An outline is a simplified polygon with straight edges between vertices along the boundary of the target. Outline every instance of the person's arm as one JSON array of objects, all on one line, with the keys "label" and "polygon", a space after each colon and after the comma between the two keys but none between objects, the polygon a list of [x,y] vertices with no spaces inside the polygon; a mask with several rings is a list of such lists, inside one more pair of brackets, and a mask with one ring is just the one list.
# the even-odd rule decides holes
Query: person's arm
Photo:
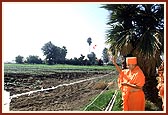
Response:
[{"label": "person's arm", "polygon": [[141,89],[143,87],[139,86],[133,84],[127,83],[120,83],[125,86],[129,86],[137,89]]},{"label": "person's arm", "polygon": [[111,57],[111,60],[112,62],[115,66],[118,72],[120,73],[122,70],[117,64],[116,62],[116,58],[115,57]]}]

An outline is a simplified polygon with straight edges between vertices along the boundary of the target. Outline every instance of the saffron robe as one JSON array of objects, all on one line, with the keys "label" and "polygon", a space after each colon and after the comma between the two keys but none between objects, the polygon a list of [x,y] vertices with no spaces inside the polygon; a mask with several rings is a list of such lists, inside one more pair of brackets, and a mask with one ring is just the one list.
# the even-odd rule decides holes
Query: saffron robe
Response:
[{"label": "saffron robe", "polygon": [[158,90],[159,90],[158,94],[162,99],[162,104],[163,102],[162,107],[163,111],[164,109],[164,104],[165,106],[164,101],[164,83],[159,83],[157,86]]},{"label": "saffron robe", "polygon": [[139,67],[140,66],[136,66],[133,70],[125,69],[120,72],[118,79],[118,86],[122,92],[123,107],[123,111],[144,111],[145,109],[145,96],[143,91],[142,88],[141,89],[130,87],[131,86],[122,85],[122,83],[127,83],[139,86],[140,87],[143,87],[145,83],[145,77],[142,71]]}]

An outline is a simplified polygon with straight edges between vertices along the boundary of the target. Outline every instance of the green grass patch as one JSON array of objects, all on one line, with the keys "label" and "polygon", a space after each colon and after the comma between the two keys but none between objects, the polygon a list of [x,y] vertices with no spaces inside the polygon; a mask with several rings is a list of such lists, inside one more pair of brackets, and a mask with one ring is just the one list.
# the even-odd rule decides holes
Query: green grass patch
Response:
[{"label": "green grass patch", "polygon": [[84,72],[88,71],[86,72],[104,71],[111,71],[116,69],[112,66],[84,66],[68,65],[60,64],[56,65],[52,65],[38,64],[4,64],[4,73],[13,73],[30,74],[54,74],[56,72]]},{"label": "green grass patch", "polygon": [[92,70],[108,70],[112,68],[112,66],[85,66],[71,65],[62,64],[52,65],[38,64],[4,64],[4,67],[7,68],[16,67],[31,68],[45,68],[56,69],[60,70],[58,69],[86,69],[89,70],[87,69]]},{"label": "green grass patch", "polygon": [[121,91],[118,90],[118,93],[116,97],[116,100],[112,109],[112,111],[122,111],[122,95]]},{"label": "green grass patch", "polygon": [[148,100],[146,100],[145,105],[145,111],[159,111],[159,106],[158,108],[155,104]]},{"label": "green grass patch", "polygon": [[[111,99],[115,91],[116,90],[109,89],[111,90],[107,90],[96,99],[96,101],[93,100],[97,97],[94,97],[88,105],[93,102],[92,101],[94,101],[92,105],[91,105],[87,107],[87,106],[87,105],[82,109],[84,110],[85,109],[87,110],[84,111],[104,111],[106,107]],[[120,96],[118,96],[119,95],[121,94],[119,93],[118,93],[116,100],[120,100]],[[121,101],[116,101],[117,103]],[[86,108],[88,109],[85,108],[88,107]]]}]

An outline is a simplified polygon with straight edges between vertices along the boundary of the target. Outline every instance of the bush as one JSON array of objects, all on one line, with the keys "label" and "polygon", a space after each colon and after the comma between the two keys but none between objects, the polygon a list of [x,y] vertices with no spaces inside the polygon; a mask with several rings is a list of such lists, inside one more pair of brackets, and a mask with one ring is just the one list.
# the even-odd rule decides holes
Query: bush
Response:
[{"label": "bush", "polygon": [[158,111],[159,109],[159,107],[158,107],[153,103],[147,100],[146,99],[145,106],[145,111]]}]

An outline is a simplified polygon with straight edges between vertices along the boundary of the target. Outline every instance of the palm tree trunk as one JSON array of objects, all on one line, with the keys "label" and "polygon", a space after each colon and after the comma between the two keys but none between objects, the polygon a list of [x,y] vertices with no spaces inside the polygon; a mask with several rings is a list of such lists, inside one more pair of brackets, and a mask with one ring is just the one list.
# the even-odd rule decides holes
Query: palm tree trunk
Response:
[{"label": "palm tree trunk", "polygon": [[162,109],[162,100],[159,98],[158,93],[157,85],[158,83],[156,79],[157,75],[156,70],[156,66],[157,68],[160,62],[161,64],[161,61],[156,62],[158,61],[155,59],[159,59],[157,58],[153,58],[151,57],[149,58],[141,56],[140,57],[138,56],[137,55],[138,59],[138,64],[142,70],[145,76],[145,84],[143,89],[145,93],[145,97],[147,101],[148,100],[154,103],[158,106],[161,111]]}]

